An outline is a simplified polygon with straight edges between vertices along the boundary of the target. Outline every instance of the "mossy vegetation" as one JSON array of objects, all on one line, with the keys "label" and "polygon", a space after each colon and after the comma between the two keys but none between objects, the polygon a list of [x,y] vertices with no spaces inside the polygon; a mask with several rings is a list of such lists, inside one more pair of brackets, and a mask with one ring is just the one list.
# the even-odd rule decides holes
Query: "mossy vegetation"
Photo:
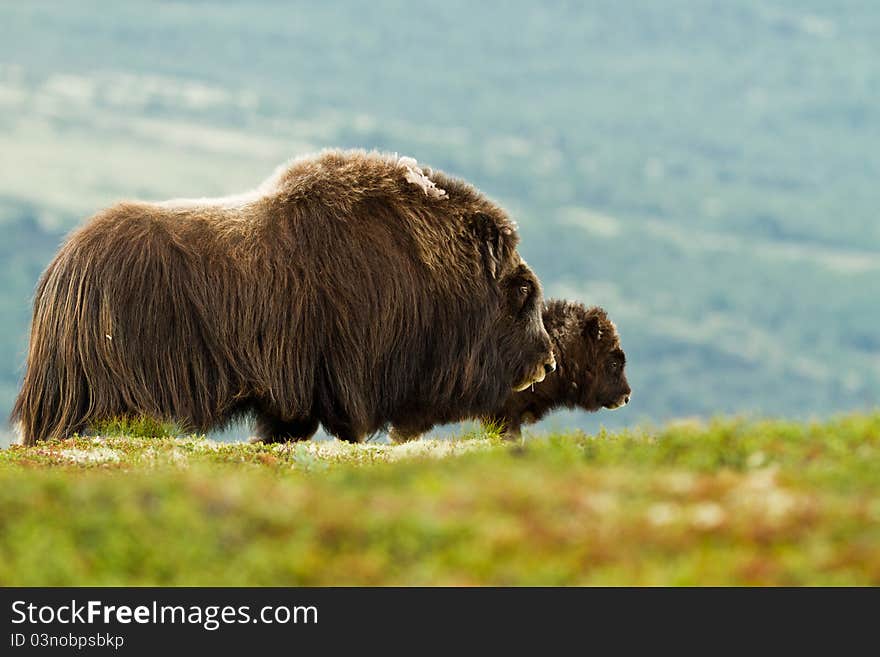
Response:
[{"label": "mossy vegetation", "polygon": [[195,585],[496,584],[500,585],[635,584],[880,584],[880,413],[843,417],[822,423],[730,420],[681,422],[658,429],[613,433],[535,436],[518,446],[474,434],[460,440],[425,440],[403,445],[351,445],[334,441],[267,446],[175,436],[147,424],[105,427],[105,434],[0,451],[0,585]]}]

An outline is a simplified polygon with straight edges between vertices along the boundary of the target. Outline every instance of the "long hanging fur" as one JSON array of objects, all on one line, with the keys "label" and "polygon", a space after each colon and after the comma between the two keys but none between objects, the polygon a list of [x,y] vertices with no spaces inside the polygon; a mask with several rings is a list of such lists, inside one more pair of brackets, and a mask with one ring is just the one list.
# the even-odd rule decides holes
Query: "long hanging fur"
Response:
[{"label": "long hanging fur", "polygon": [[[510,390],[549,357],[549,339],[540,320],[540,302],[526,318],[512,319],[509,287],[528,278],[540,299],[540,287],[515,250],[519,238],[507,214],[466,183],[426,169],[429,185],[407,181],[409,160],[374,153],[330,151],[283,166],[255,192],[238,197],[153,203],[125,202],[101,212],[70,236],[41,278],[36,291],[26,372],[11,418],[20,423],[24,445],[84,431],[93,421],[114,416],[143,415],[176,421],[187,430],[205,431],[220,426],[239,413],[254,412],[265,439],[275,439],[323,423],[329,432],[355,441],[391,422],[430,424],[476,415],[499,406]],[[435,186],[446,194],[427,192]]]}]

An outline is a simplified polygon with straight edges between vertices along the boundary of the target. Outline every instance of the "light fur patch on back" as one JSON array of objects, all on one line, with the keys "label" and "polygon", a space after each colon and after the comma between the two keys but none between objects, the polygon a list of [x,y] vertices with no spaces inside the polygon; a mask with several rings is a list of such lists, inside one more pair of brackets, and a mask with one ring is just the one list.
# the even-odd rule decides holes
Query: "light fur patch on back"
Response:
[{"label": "light fur patch on back", "polygon": [[409,157],[399,157],[397,162],[401,166],[405,168],[405,178],[410,184],[414,184],[420,187],[426,195],[434,198],[443,199],[448,198],[446,191],[438,186],[425,175],[423,171],[418,165],[416,159]]},{"label": "light fur patch on back", "polygon": [[244,193],[222,197],[208,198],[179,198],[155,203],[155,205],[167,209],[179,209],[183,210],[207,207],[227,209],[238,209],[254,203],[260,200],[265,194],[262,187]]}]

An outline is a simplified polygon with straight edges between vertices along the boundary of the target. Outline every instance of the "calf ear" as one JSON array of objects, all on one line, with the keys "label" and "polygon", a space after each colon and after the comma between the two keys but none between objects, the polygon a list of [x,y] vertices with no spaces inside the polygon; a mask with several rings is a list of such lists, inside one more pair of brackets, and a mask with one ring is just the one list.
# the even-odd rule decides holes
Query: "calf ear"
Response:
[{"label": "calf ear", "polygon": [[499,227],[493,218],[483,213],[476,213],[471,219],[471,229],[477,238],[484,263],[492,278],[497,278],[502,263],[507,254],[505,244],[505,235],[504,231],[509,229]]},{"label": "calf ear", "polygon": [[583,336],[590,341],[598,341],[601,337],[601,329],[598,316],[591,316],[585,321],[582,331]]}]

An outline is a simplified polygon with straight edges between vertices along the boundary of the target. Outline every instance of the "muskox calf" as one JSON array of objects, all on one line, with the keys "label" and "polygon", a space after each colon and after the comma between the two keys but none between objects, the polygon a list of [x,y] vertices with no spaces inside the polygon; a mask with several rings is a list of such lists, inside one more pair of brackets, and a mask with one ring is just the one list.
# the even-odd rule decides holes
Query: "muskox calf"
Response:
[{"label": "muskox calf", "polygon": [[[550,335],[557,361],[557,370],[549,373],[544,380],[519,392],[514,392],[491,413],[485,415],[483,419],[494,426],[502,427],[506,438],[520,438],[522,425],[536,422],[552,410],[559,407],[580,408],[592,412],[602,408],[615,409],[628,403],[632,392],[624,372],[626,360],[616,328],[603,309],[596,307],[587,308],[581,304],[562,300],[550,300],[543,314],[543,321]],[[399,442],[416,438],[418,433],[396,425],[390,433],[392,440]]]},{"label": "muskox calf", "polygon": [[391,423],[427,430],[431,425],[486,413],[500,406],[513,388],[525,387],[553,366],[550,340],[541,320],[542,294],[539,282],[517,252],[518,234],[505,212],[465,182],[419,167],[413,159],[372,153],[335,151],[291,162],[249,195],[217,199],[122,203],[100,212],[70,237],[40,279],[36,293],[25,377],[11,417],[21,423],[23,443],[68,436],[103,418],[142,415],[175,421],[185,430],[208,431],[243,413],[255,414],[260,438],[273,441],[309,436],[319,424],[338,437],[355,442]]}]

